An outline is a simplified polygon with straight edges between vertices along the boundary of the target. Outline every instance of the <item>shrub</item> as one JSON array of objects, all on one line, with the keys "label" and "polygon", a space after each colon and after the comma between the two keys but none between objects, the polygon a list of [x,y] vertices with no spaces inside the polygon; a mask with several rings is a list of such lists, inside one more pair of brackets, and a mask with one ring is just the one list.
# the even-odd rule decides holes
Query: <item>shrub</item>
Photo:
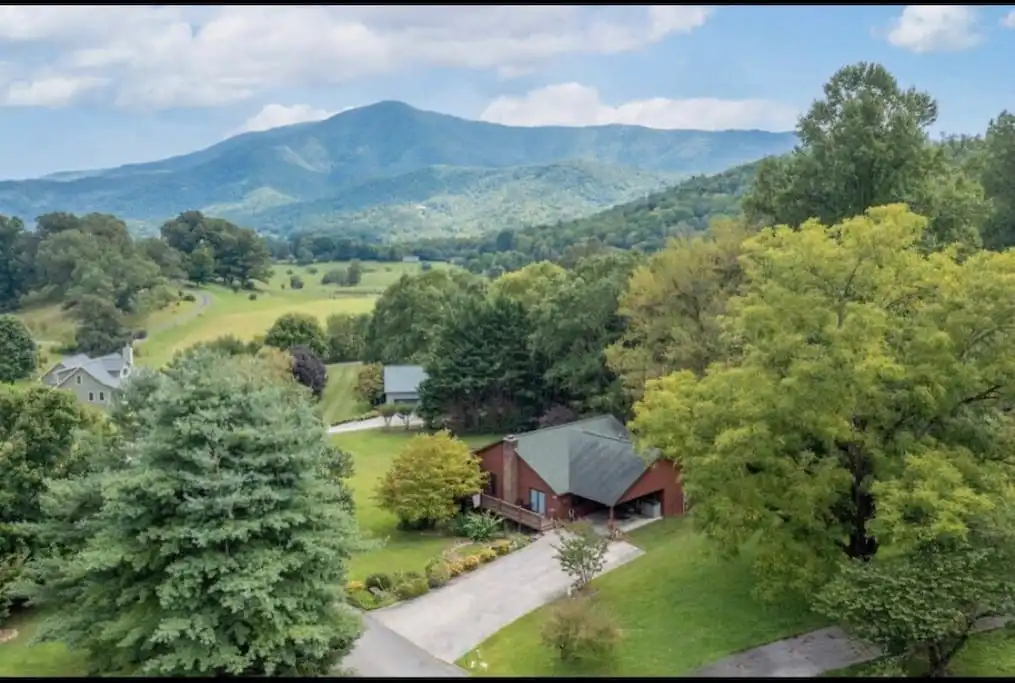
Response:
[{"label": "shrub", "polygon": [[292,270],[291,268],[286,270],[286,274],[291,276],[292,275],[294,274],[293,268]]},{"label": "shrub", "polygon": [[466,571],[463,562],[456,560],[452,560],[446,564],[450,576],[452,578],[460,575]]},{"label": "shrub", "polygon": [[303,289],[304,283],[301,277],[296,275],[290,277],[290,289]]},{"label": "shrub", "polygon": [[531,542],[531,539],[527,534],[517,533],[511,535],[508,540],[509,544],[509,550],[514,551],[523,548]]},{"label": "shrub", "polygon": [[143,329],[138,330],[134,331],[134,340],[144,340],[147,336],[147,330]]},{"label": "shrub", "polygon": [[194,302],[196,301],[196,297],[191,293],[185,293],[187,294],[183,295],[182,299],[187,302]]},{"label": "shrub", "polygon": [[308,268],[307,267],[307,272],[312,275],[318,273],[318,268],[314,267],[316,266],[312,266]]},{"label": "shrub", "polygon": [[430,588],[437,588],[443,586],[450,580],[452,576],[447,563],[442,560],[438,560],[428,565],[426,572],[428,584]]},{"label": "shrub", "polygon": [[470,571],[474,570],[479,567],[481,563],[480,558],[476,556],[467,556],[460,561],[465,571]]},{"label": "shrub", "polygon": [[501,539],[496,541],[489,547],[499,556],[505,555],[511,552],[512,548],[510,540],[505,539]]},{"label": "shrub", "polygon": [[364,589],[359,591],[351,591],[347,593],[347,602],[352,605],[361,609],[366,610],[374,609],[378,606],[374,595]]},{"label": "shrub", "polygon": [[545,645],[555,650],[562,661],[573,662],[604,659],[612,654],[621,637],[621,632],[610,614],[604,610],[598,609],[588,598],[573,598],[564,601],[554,608],[542,631],[542,640]]},{"label": "shrub", "polygon": [[351,593],[351,592],[362,591],[366,588],[365,584],[362,581],[352,580],[347,583],[346,590]]},{"label": "shrub", "polygon": [[452,526],[454,534],[466,537],[475,542],[484,542],[492,539],[501,533],[503,526],[503,519],[488,510],[481,512],[469,512],[457,517]]},{"label": "shrub", "polygon": [[396,595],[402,600],[407,600],[415,598],[425,594],[430,590],[429,584],[427,579],[421,577],[409,579],[396,586],[395,591]]},{"label": "shrub", "polygon": [[257,298],[257,294],[255,293],[251,293],[248,295],[248,299],[252,301],[256,300]]},{"label": "shrub", "polygon": [[365,584],[366,588],[371,590],[388,591],[392,588],[393,584],[392,578],[388,574],[382,573],[376,573],[367,577]]},{"label": "shrub", "polygon": [[482,563],[490,562],[497,558],[498,554],[491,548],[483,548],[476,554]]}]

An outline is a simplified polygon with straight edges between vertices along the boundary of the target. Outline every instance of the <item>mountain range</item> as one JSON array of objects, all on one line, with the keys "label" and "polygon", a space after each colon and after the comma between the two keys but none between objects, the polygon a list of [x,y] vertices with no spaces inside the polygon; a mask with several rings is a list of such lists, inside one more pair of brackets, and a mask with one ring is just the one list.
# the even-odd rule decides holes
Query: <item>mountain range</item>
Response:
[{"label": "mountain range", "polygon": [[196,152],[158,161],[102,170],[60,173],[34,180],[0,182],[0,213],[30,219],[50,211],[113,213],[138,227],[155,226],[184,210],[195,209],[251,227],[280,234],[308,230],[382,237],[470,234],[576,218],[649,194],[692,174],[710,173],[791,149],[796,140],[794,134],[759,131],[721,131],[659,130],[621,125],[586,127],[511,127],[418,110],[400,102],[383,102],[341,113],[325,120],[242,134]]}]

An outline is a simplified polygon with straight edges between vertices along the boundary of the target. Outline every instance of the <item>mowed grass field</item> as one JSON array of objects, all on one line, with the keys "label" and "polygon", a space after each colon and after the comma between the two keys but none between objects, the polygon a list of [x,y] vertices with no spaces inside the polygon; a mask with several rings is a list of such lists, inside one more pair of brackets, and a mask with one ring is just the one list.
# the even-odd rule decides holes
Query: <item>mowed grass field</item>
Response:
[{"label": "mowed grass field", "polygon": [[[265,333],[279,316],[292,312],[308,313],[320,319],[323,325],[329,315],[337,313],[357,314],[371,312],[378,296],[404,273],[419,273],[421,264],[391,263],[363,263],[364,273],[360,284],[351,288],[321,284],[321,278],[330,269],[349,265],[345,263],[332,262],[305,266],[275,265],[273,278],[267,285],[260,284],[254,300],[250,298],[250,292],[236,292],[220,286],[210,286],[193,292],[200,305],[203,294],[211,300],[191,318],[183,323],[155,333],[139,347],[138,362],[154,367],[160,366],[169,360],[177,350],[230,333],[244,341]],[[293,290],[290,285],[292,275],[300,276],[304,283],[303,289]]]},{"label": "mowed grass field", "polygon": [[332,425],[339,422],[357,417],[367,412],[369,406],[358,398],[355,393],[355,386],[362,363],[341,363],[328,365],[328,381],[318,406],[322,417],[327,425]]},{"label": "mowed grass field", "polygon": [[[351,288],[321,284],[321,279],[328,270],[349,265],[341,261],[303,266],[281,264],[273,267],[274,275],[269,283],[259,283],[255,299],[250,298],[251,292],[233,290],[217,285],[187,290],[195,296],[195,302],[181,301],[140,319],[136,317],[128,321],[133,328],[148,330],[148,338],[138,345],[136,356],[139,363],[157,368],[169,361],[175,352],[188,346],[229,334],[245,340],[264,334],[279,316],[288,312],[304,312],[318,317],[323,324],[329,315],[336,313],[365,313],[371,311],[378,296],[403,274],[421,272],[421,264],[400,263],[362,262],[363,275],[361,283]],[[56,361],[56,353],[49,350],[72,341],[76,326],[59,304],[32,308],[18,313],[46,354],[45,362]],[[293,290],[290,285],[291,275],[299,275],[304,283],[303,289]],[[432,264],[434,268],[449,267],[445,264]]]}]

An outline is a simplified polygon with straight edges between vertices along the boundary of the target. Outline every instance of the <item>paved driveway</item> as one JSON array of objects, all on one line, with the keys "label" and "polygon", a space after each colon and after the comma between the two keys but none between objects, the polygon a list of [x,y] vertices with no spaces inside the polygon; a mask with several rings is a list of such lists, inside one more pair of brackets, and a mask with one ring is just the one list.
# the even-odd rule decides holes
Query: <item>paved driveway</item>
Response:
[{"label": "paved driveway", "polygon": [[[331,426],[327,429],[329,434],[338,434],[365,430],[382,428],[386,426],[385,422],[383,417],[375,417],[362,420],[348,422]],[[405,423],[397,416],[392,418],[390,425],[392,429],[405,428]],[[420,419],[414,415],[410,419],[410,426],[421,426],[425,423]]]},{"label": "paved driveway", "polygon": [[[500,558],[471,573],[457,578],[445,586],[414,600],[372,612],[370,616],[436,657],[451,663],[473,649],[487,638],[519,618],[566,593],[570,580],[558,567],[553,546],[560,541],[557,533],[548,533],[524,548]],[[643,554],[642,550],[626,542],[614,542],[610,546],[604,571],[609,571]]]},{"label": "paved driveway", "polygon": [[352,673],[359,677],[418,677],[423,678],[466,677],[467,673],[458,667],[436,658],[408,640],[379,623],[369,614],[363,614],[364,632],[356,642],[353,649],[340,665],[344,669],[352,669]]}]

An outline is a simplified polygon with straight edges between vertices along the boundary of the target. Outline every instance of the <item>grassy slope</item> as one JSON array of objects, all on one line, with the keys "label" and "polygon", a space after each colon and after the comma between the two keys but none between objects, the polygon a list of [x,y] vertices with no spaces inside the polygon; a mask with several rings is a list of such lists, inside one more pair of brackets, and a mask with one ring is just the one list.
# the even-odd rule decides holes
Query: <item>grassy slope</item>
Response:
[{"label": "grassy slope", "polygon": [[[342,263],[329,263],[312,266],[275,266],[274,278],[257,293],[257,300],[250,300],[248,292],[235,292],[220,286],[211,286],[195,292],[199,301],[181,303],[153,313],[144,320],[134,319],[129,321],[132,326],[152,331],[148,339],[137,347],[138,363],[157,367],[168,361],[177,350],[201,341],[207,341],[231,333],[242,339],[251,339],[266,332],[277,317],[288,312],[306,312],[317,316],[323,323],[332,313],[365,313],[370,311],[380,293],[403,274],[419,272],[420,264],[388,263],[366,263],[362,282],[354,287],[325,286],[319,282],[327,269],[347,265]],[[44,349],[73,340],[75,326],[58,303],[25,311],[18,314]],[[302,277],[305,287],[294,291],[289,286],[288,270]],[[211,303],[193,316],[199,305],[202,291],[211,297]],[[45,362],[55,361],[57,354],[53,353]],[[308,272],[312,267],[318,269],[316,274]],[[178,318],[183,324],[173,324]],[[433,267],[445,267],[443,263]]]},{"label": "grassy slope", "polygon": [[646,550],[646,555],[594,581],[597,598],[616,617],[626,636],[612,667],[587,670],[565,668],[540,641],[541,628],[551,608],[547,606],[520,619],[493,636],[460,660],[463,665],[477,657],[489,664],[485,675],[508,676],[552,676],[573,674],[639,676],[668,676],[688,674],[725,655],[822,626],[822,622],[799,604],[767,605],[751,597],[752,578],[746,561],[724,562],[709,553],[705,540],[690,529],[689,520],[669,519],[638,529],[630,535],[631,541]]},{"label": "grassy slope", "polygon": [[318,406],[325,424],[329,425],[359,416],[368,410],[368,406],[359,400],[354,392],[357,376],[361,363],[343,363],[328,365],[328,381],[320,402]]}]

